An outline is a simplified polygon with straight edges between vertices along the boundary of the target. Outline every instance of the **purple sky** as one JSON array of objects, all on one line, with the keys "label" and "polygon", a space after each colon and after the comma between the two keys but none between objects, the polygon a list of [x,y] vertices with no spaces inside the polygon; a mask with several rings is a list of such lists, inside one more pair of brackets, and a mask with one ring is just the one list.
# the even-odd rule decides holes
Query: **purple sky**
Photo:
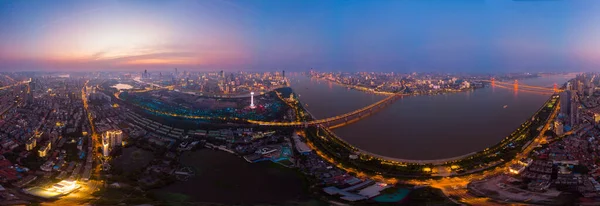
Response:
[{"label": "purple sky", "polygon": [[404,72],[423,71],[468,72],[565,71],[595,71],[600,65],[600,10],[600,0],[562,1],[448,0],[426,0],[326,1],[314,0],[292,1],[261,0],[243,1],[222,0],[122,1],[33,1],[0,1],[0,71],[51,70],[128,70],[180,68],[184,70],[246,70],[265,71],[276,70],[305,71],[310,68],[333,71],[391,71]]}]

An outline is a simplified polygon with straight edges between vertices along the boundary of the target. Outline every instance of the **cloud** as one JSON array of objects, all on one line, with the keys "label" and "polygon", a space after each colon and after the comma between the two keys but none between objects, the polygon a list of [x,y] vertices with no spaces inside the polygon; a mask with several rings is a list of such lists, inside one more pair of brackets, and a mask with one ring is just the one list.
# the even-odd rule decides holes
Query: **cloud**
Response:
[{"label": "cloud", "polygon": [[105,60],[108,62],[113,64],[122,65],[143,65],[152,64],[175,65],[173,64],[182,65],[194,65],[200,63],[200,58],[195,55],[197,54],[190,52],[165,52],[161,53],[156,53],[140,55],[122,57]]}]

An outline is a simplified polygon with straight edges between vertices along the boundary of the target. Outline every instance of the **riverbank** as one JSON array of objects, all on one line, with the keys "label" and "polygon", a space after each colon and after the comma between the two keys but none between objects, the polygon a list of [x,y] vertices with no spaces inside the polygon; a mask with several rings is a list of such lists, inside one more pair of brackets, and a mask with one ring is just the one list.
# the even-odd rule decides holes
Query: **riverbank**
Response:
[{"label": "riverbank", "polygon": [[388,95],[403,94],[408,96],[429,95],[438,95],[445,94],[458,93],[462,92],[471,91],[475,89],[477,89],[477,87],[471,87],[464,89],[457,90],[455,89],[445,89],[441,91],[437,91],[432,93],[404,93],[407,87],[403,87],[400,91],[396,92],[380,91],[376,91],[372,88],[361,86],[348,84],[337,81],[331,80],[332,79],[313,77],[312,76],[309,78],[313,78],[330,82],[334,83],[340,86],[359,91],[376,94],[384,95]]},{"label": "riverbank", "polygon": [[[446,159],[480,151],[504,139],[525,121],[529,119],[546,101],[551,94],[544,95],[500,88],[487,87],[453,94],[405,96],[376,113],[349,126],[332,129],[335,134],[352,145],[375,154],[399,159],[418,160]],[[378,101],[386,96],[349,89],[327,81],[298,76],[293,79],[292,86],[303,106],[307,105],[306,109],[318,119],[334,116],[352,111]],[[555,82],[564,82],[569,76],[552,76],[523,80],[522,84],[541,86],[551,85]]]},{"label": "riverbank", "polygon": [[322,128],[309,128],[305,130],[306,136],[312,145],[324,159],[335,162],[342,168],[351,172],[364,172],[368,176],[382,175],[383,177],[394,178],[422,178],[434,176],[441,173],[445,176],[451,176],[464,175],[484,171],[495,167],[513,159],[519,151],[519,149],[538,136],[538,127],[545,125],[547,120],[556,107],[558,96],[552,96],[532,117],[513,132],[510,136],[498,143],[482,151],[458,158],[437,160],[423,161],[414,160],[401,162],[394,158],[388,158],[380,155],[374,156],[369,153],[357,148],[349,143],[339,138],[334,134],[326,129]]}]

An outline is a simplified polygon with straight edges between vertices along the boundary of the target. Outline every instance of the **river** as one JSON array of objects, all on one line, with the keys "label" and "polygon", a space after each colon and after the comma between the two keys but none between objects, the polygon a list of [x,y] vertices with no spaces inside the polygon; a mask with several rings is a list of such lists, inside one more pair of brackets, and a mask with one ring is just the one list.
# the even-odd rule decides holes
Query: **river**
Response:
[{"label": "river", "polygon": [[[333,130],[339,137],[360,149],[384,156],[403,159],[428,160],[454,157],[482,150],[498,142],[507,136],[538,110],[551,95],[545,95],[496,87],[494,88],[483,88],[465,92],[428,96],[406,96],[376,113],[355,123]],[[299,99],[316,118],[323,118],[343,114],[371,104],[386,97],[381,95],[377,95],[349,89],[340,85],[323,80],[312,79],[304,76],[292,76],[290,79],[292,88],[299,95]],[[522,80],[518,83],[528,85],[550,87],[555,83],[561,85],[575,76],[573,75],[556,75]]]}]

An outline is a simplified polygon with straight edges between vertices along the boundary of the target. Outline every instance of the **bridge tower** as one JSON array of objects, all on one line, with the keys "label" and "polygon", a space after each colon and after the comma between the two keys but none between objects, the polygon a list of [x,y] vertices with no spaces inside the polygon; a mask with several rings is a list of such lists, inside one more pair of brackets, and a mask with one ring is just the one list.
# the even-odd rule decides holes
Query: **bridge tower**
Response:
[{"label": "bridge tower", "polygon": [[558,93],[558,90],[556,82],[555,84],[554,82],[553,87],[554,93]]},{"label": "bridge tower", "polygon": [[490,81],[491,81],[492,88],[493,87],[495,87],[495,79],[493,76]]},{"label": "bridge tower", "polygon": [[518,90],[518,80],[515,80],[514,83],[514,90]]}]

